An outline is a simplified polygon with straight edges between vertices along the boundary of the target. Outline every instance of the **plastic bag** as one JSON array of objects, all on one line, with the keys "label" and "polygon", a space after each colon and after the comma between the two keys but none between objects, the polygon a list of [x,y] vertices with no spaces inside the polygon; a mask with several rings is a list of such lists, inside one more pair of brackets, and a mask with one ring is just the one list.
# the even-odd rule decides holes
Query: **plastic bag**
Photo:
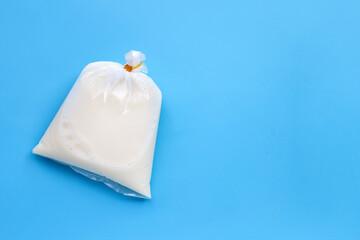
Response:
[{"label": "plastic bag", "polygon": [[144,63],[145,56],[137,51],[130,51],[125,57],[127,62],[126,66],[113,62],[95,62],[86,66],[76,82],[38,145],[33,149],[33,153],[50,158],[70,166],[77,172],[94,180],[102,182],[116,191],[130,196],[151,198],[150,185],[153,158],[162,98],[161,92],[151,78],[146,75],[147,69]]}]

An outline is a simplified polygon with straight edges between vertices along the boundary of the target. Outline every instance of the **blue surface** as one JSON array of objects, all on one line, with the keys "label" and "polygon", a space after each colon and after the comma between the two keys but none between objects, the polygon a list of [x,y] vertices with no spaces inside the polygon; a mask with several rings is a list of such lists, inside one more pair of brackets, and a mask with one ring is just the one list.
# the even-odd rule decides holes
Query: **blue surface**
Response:
[{"label": "blue surface", "polygon": [[[316,0],[290,1],[112,1],[68,1],[1,1],[0,6],[1,33],[0,46],[1,87],[0,154],[2,171],[0,177],[0,239],[285,239],[342,239],[360,239],[360,1],[320,1]],[[102,60],[125,62],[124,54],[132,48],[146,53],[149,74],[163,92],[163,104],[155,156],[152,183],[152,200],[139,200],[117,194],[105,186],[87,179],[68,168],[32,154],[31,151],[43,134],[86,63]]]}]

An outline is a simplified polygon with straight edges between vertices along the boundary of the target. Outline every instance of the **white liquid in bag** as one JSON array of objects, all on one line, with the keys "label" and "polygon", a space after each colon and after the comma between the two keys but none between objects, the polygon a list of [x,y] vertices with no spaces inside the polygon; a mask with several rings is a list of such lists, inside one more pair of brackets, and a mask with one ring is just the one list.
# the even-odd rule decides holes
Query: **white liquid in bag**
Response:
[{"label": "white liquid in bag", "polygon": [[146,68],[142,62],[146,58],[139,52],[131,51],[126,56],[128,70],[123,65],[113,62],[99,62],[91,63],[84,69],[38,145],[34,148],[33,152],[69,165],[82,169],[101,177],[107,181],[114,182],[132,190],[140,195],[127,193],[130,195],[151,198],[150,185],[153,158],[162,98],[160,91],[151,78],[140,71],[146,72]]}]

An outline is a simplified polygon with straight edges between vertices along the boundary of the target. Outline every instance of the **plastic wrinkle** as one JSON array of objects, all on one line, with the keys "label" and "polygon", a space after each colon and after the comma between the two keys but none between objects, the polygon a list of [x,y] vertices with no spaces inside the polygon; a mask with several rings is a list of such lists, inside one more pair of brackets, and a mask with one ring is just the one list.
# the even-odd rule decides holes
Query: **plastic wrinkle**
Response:
[{"label": "plastic wrinkle", "polygon": [[128,111],[128,107],[129,103],[149,99],[149,95],[144,86],[144,78],[146,75],[140,72],[148,73],[147,68],[144,62],[141,62],[145,60],[145,55],[137,51],[130,51],[126,56],[127,65],[133,67],[133,70],[129,72],[120,64],[109,62],[102,62],[107,64],[106,66],[99,69],[94,69],[93,65],[88,65],[89,70],[82,76],[84,83],[89,89],[93,99],[103,96],[104,103],[108,101],[110,96],[117,97],[123,104],[122,111],[125,115]]},{"label": "plastic wrinkle", "polygon": [[120,184],[113,181],[107,178],[85,170],[77,167],[66,164],[64,165],[66,165],[73,169],[76,172],[92,180],[104,183],[106,185],[111,188],[115,191],[124,195],[133,197],[137,197],[142,198],[149,199],[149,198],[138,193],[130,189],[125,187]]}]

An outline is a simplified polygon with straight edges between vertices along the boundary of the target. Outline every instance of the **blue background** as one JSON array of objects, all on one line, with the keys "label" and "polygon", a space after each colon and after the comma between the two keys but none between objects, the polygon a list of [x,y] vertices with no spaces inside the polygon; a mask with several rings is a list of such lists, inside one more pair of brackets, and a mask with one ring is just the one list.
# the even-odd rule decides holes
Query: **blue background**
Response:
[{"label": "blue background", "polygon": [[[285,1],[114,1],[45,1],[0,1],[1,36],[0,41],[1,75],[0,99],[1,103],[0,140],[1,173],[0,178],[0,239],[268,239],[360,239],[360,43],[360,1],[321,1],[317,0]],[[117,194],[105,186],[77,174],[70,169],[31,153],[32,149],[39,141],[82,69],[90,62],[104,60],[125,63],[124,54],[132,48],[146,53],[149,74],[163,92],[163,103],[154,162],[152,185],[153,200],[139,200]]]}]

